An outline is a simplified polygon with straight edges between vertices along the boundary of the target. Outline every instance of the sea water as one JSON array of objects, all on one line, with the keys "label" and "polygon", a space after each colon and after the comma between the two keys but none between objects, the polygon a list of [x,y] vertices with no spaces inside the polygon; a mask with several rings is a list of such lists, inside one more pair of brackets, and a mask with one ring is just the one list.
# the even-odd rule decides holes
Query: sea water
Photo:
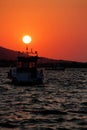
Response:
[{"label": "sea water", "polygon": [[67,69],[63,71],[44,70],[44,74],[45,78],[44,79],[44,83],[40,85],[26,86],[16,86],[12,84],[11,83],[7,76],[8,74],[9,68],[0,68],[0,130],[87,130],[87,69],[83,68],[82,69],[78,68]]}]

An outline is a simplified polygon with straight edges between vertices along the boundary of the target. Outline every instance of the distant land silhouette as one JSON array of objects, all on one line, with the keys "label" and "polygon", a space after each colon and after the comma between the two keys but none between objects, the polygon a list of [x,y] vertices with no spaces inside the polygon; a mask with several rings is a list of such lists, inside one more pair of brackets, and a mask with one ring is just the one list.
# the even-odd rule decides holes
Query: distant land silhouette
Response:
[{"label": "distant land silhouette", "polygon": [[[79,62],[73,61],[61,60],[57,60],[43,57],[39,57],[38,62],[38,66],[41,67],[58,67],[59,66],[67,68],[87,68],[87,62]],[[16,64],[17,56],[18,52],[16,51],[11,50],[3,47],[0,47],[0,67],[7,67],[12,65],[15,66]]]},{"label": "distant land silhouette", "polygon": [[16,60],[17,56],[17,51],[15,51],[2,47],[0,47],[0,60]]}]

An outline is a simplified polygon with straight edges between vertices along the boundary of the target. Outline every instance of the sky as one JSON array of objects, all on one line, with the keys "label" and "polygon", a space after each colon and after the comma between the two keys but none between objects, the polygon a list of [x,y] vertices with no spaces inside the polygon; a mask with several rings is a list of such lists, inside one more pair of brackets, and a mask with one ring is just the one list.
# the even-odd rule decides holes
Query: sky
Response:
[{"label": "sky", "polygon": [[25,51],[25,45],[22,41],[22,37],[25,35],[29,35],[32,37],[32,41],[28,46],[29,49],[37,50],[39,54],[39,56],[62,60],[67,60],[78,61],[87,62],[87,0],[0,0],[0,46],[14,50],[23,51]]}]

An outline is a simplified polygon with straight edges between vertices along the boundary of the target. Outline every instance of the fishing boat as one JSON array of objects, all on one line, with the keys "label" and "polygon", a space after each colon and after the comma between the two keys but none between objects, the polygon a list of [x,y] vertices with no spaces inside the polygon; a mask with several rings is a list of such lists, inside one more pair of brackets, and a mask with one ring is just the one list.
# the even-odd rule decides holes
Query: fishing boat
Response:
[{"label": "fishing boat", "polygon": [[17,84],[27,85],[32,84],[38,84],[43,83],[44,77],[43,70],[40,70],[37,66],[38,58],[38,54],[37,52],[33,52],[32,49],[29,53],[28,50],[29,49],[25,49],[28,51],[25,53],[18,52],[17,61],[17,66],[14,68],[10,68],[10,70],[8,74],[8,77],[11,79],[12,83]]}]

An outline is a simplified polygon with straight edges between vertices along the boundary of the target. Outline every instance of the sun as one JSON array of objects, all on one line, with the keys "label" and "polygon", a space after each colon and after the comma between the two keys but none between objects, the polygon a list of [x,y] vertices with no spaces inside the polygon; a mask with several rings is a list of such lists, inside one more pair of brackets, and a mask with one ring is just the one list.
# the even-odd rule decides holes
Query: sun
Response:
[{"label": "sun", "polygon": [[23,35],[22,41],[26,44],[32,43],[30,42],[32,41],[31,36],[25,35],[24,37]]}]

